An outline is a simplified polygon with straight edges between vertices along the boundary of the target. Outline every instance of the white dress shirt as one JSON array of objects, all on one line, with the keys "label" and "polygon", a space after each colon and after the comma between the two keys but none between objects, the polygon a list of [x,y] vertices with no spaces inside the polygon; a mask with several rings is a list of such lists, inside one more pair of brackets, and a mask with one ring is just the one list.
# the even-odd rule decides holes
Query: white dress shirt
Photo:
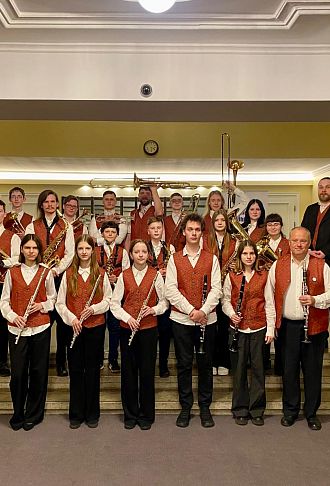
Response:
[{"label": "white dress shirt", "polygon": [[[173,256],[171,256],[167,268],[165,284],[165,295],[171,304],[182,312],[178,312],[173,310],[171,312],[170,318],[176,322],[187,325],[196,325],[196,323],[189,318],[189,314],[194,310],[194,306],[190,303],[178,289],[177,271]],[[201,297],[201,305],[200,309],[204,312],[207,317],[207,324],[213,324],[217,319],[215,309],[222,295],[221,282],[221,278],[219,262],[216,256],[213,256],[213,259],[211,275],[211,287],[206,300],[202,306],[202,294]],[[201,253],[201,247],[196,255],[192,256],[188,254],[186,245],[183,250],[183,255],[188,258],[193,268],[196,266]],[[189,274],[186,278],[192,278]]]},{"label": "white dress shirt", "polygon": [[269,243],[268,243],[271,249],[272,249],[275,253],[279,244],[282,239],[282,237],[280,234],[279,238],[275,239],[271,238],[269,239]]},{"label": "white dress shirt", "polygon": [[[4,283],[0,304],[0,309],[5,319],[9,322],[8,326],[9,332],[16,335],[20,332],[20,328],[10,325],[9,323],[13,323],[15,319],[18,315],[12,310],[10,299],[12,287],[12,281],[10,272],[7,272]],[[56,299],[56,292],[52,272],[49,271],[45,281],[47,300],[41,303],[42,307],[41,313],[46,313],[53,310]],[[22,263],[21,266],[21,270],[23,278],[27,285],[29,285],[35,276],[40,266],[36,264],[30,267]],[[21,337],[30,336],[42,332],[50,326],[50,322],[46,324],[34,327],[27,327],[22,330]],[[45,266],[40,263],[41,268]]]},{"label": "white dress shirt", "polygon": [[[4,267],[9,268],[13,266],[18,263],[20,252],[21,239],[20,238],[17,234],[13,234],[13,235],[11,239],[11,249],[10,254],[8,259],[3,259]],[[1,235],[4,233],[5,229],[4,225],[1,222],[0,227],[0,249],[1,247]]]},{"label": "white dress shirt", "polygon": [[[68,308],[66,304],[67,290],[67,275],[65,272],[62,277],[57,300],[55,307],[61,317],[66,324],[72,326],[72,322],[77,318],[79,319],[79,316],[75,316]],[[95,315],[102,314],[106,313],[109,308],[112,294],[112,289],[107,275],[105,273],[103,283],[103,298],[99,303],[93,304],[90,306],[93,310]],[[83,268],[79,267],[78,272],[82,277],[85,283],[90,275],[90,268]]]},{"label": "white dress shirt", "polygon": [[[158,258],[158,257],[162,250],[163,246],[161,242],[161,241],[156,244],[154,244],[151,240],[152,247],[156,258]],[[171,243],[169,246],[170,255],[174,254],[175,252],[175,248]]]},{"label": "white dress shirt", "polygon": [[[122,300],[124,296],[124,285],[123,274],[120,274],[116,284],[115,290],[114,290],[110,306],[110,310],[117,319],[127,323],[130,318],[132,317],[136,319],[137,316],[132,316],[122,308]],[[170,306],[165,298],[164,286],[164,282],[162,277],[159,272],[157,278],[155,285],[155,290],[157,294],[158,298],[158,303],[152,307],[155,311],[155,315],[160,315],[164,313],[167,309]],[[135,281],[139,287],[147,271],[148,267],[147,265],[143,270],[138,270],[133,264],[132,270]]]},{"label": "white dress shirt", "polygon": [[[65,238],[64,242],[65,246],[64,253],[64,257],[60,261],[59,265],[53,268],[58,276],[59,275],[62,274],[70,265],[73,259],[74,254],[75,250],[75,242],[73,229],[71,225],[69,225],[64,238]],[[25,234],[35,234],[34,225],[32,221],[26,228]],[[56,215],[50,220],[46,218],[47,225],[50,227]],[[52,233],[56,225],[51,228],[50,233]]]},{"label": "white dress shirt", "polygon": [[[104,238],[102,237],[101,230],[97,228],[96,218],[93,216],[90,223],[89,228],[89,235],[96,239],[97,245],[100,246],[105,242]],[[117,244],[121,244],[124,240],[127,234],[128,230],[128,226],[124,217],[120,219],[119,228],[119,233],[115,241]],[[113,216],[116,212],[115,208],[111,210],[104,210],[104,216]]]},{"label": "white dress shirt", "polygon": [[[291,280],[283,301],[283,317],[284,317],[290,320],[304,320],[304,314],[303,307],[298,298],[302,295],[303,275],[303,267],[305,262],[307,269],[310,256],[308,254],[302,262],[298,263],[291,257]],[[267,324],[275,325],[276,316],[274,295],[275,287],[275,274],[277,262],[275,262],[269,270],[268,278],[265,290]],[[330,267],[325,263],[323,273],[325,292],[315,297],[315,308],[324,309],[330,306]]]}]

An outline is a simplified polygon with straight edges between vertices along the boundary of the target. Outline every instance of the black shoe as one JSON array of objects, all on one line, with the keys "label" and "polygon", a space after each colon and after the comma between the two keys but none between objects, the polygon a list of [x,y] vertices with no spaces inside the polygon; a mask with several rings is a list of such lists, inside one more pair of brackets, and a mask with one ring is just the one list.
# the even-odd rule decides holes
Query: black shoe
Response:
[{"label": "black shoe", "polygon": [[151,425],[151,423],[143,422],[138,422],[138,424],[141,430],[150,430],[151,428],[152,423]]},{"label": "black shoe", "polygon": [[288,427],[292,426],[295,422],[296,418],[294,416],[288,415],[286,416],[284,415],[281,420],[281,425],[287,427]]},{"label": "black shoe", "polygon": [[201,424],[203,427],[208,428],[215,426],[215,423],[213,419],[210,411],[208,407],[204,407],[206,408],[201,408],[200,412],[200,416]]},{"label": "black shoe", "polygon": [[252,423],[257,426],[263,426],[264,424],[264,418],[261,416],[257,417],[252,417],[251,420]]},{"label": "black shoe", "polygon": [[242,417],[235,417],[235,423],[238,425],[247,425],[248,423],[248,417],[244,416],[240,416]]},{"label": "black shoe", "polygon": [[134,420],[128,420],[124,422],[124,428],[128,430],[134,429],[136,425],[136,421]]},{"label": "black shoe", "polygon": [[6,377],[10,376],[10,368],[6,365],[8,364],[4,364],[0,366],[0,377]]},{"label": "black shoe", "polygon": [[17,423],[15,423],[9,422],[10,426],[12,429],[12,430],[16,431],[20,430],[23,426],[23,422]]},{"label": "black shoe", "polygon": [[69,424],[70,429],[78,429],[81,425],[82,422],[78,420],[70,420],[70,426]]},{"label": "black shoe", "polygon": [[189,426],[190,416],[190,410],[188,409],[184,409],[183,411],[182,409],[176,420],[176,426],[183,428],[187,427]]},{"label": "black shoe", "polygon": [[159,374],[160,378],[168,378],[170,375],[170,373],[168,369],[163,369],[159,371]]},{"label": "black shoe", "polygon": [[68,372],[66,367],[65,365],[61,366],[59,366],[61,365],[57,366],[57,375],[60,377],[64,377],[68,376]]},{"label": "black shoe", "polygon": [[115,360],[110,363],[109,364],[109,370],[113,373],[119,373],[120,371],[120,367],[117,360]]},{"label": "black shoe", "polygon": [[23,429],[26,431],[32,430],[36,424],[31,422],[25,422],[23,425]]},{"label": "black shoe", "polygon": [[307,418],[308,427],[312,430],[321,430],[322,426],[321,422],[320,421],[317,416],[312,416],[314,417]]},{"label": "black shoe", "polygon": [[97,428],[98,426],[99,420],[97,419],[94,420],[86,421],[86,425],[90,428]]}]

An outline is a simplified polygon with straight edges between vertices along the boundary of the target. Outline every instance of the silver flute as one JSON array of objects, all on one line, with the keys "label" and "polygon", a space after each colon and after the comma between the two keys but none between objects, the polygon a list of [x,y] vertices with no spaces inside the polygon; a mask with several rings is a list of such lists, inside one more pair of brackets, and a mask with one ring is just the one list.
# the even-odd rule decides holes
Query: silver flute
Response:
[{"label": "silver flute", "polygon": [[[97,290],[101,277],[101,275],[99,275],[95,283],[90,296],[84,307],[84,310],[90,306]],[[70,349],[72,349],[78,334],[74,333],[70,345]],[[85,320],[82,318],[80,318],[79,322],[80,326],[83,322]]]},{"label": "silver flute", "polygon": [[[143,302],[143,303],[139,311],[139,313],[137,317],[136,321],[140,326],[140,322],[142,319],[143,309],[148,303],[150,299],[152,292],[153,291],[158,277],[159,271],[157,271],[150,288],[146,298]],[[133,340],[135,335],[138,330],[138,328],[133,330],[132,331],[128,342],[128,346],[131,346]]]}]

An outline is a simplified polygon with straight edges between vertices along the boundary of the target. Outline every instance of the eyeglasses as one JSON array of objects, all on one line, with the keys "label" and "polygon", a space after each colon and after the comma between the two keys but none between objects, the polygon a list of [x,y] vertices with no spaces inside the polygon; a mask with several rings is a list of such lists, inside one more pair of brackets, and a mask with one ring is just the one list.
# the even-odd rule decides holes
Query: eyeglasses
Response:
[{"label": "eyeglasses", "polygon": [[272,223],[267,223],[267,226],[270,227],[276,227],[281,226],[281,223],[277,222],[270,222]]},{"label": "eyeglasses", "polygon": [[64,205],[68,208],[74,209],[78,209],[78,206],[70,204],[68,204],[68,203]]}]

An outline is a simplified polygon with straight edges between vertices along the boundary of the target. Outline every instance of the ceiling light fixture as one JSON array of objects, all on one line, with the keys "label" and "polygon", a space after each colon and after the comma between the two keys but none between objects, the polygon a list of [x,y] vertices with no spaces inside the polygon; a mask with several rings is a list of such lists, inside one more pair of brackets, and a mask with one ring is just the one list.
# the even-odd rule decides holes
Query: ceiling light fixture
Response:
[{"label": "ceiling light fixture", "polygon": [[169,10],[175,3],[176,0],[138,0],[139,4],[146,10],[152,13],[162,13]]}]

